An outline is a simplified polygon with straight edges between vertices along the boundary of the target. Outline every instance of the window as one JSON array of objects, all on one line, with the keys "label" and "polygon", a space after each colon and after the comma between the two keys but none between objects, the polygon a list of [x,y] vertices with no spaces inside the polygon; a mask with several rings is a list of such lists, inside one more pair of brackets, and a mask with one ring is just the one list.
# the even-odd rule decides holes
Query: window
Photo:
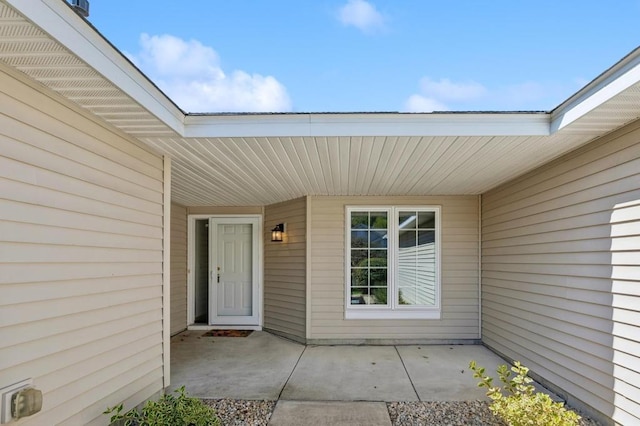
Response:
[{"label": "window", "polygon": [[440,207],[347,207],[347,252],[346,319],[405,318],[440,318],[440,289],[439,270],[440,248]]}]

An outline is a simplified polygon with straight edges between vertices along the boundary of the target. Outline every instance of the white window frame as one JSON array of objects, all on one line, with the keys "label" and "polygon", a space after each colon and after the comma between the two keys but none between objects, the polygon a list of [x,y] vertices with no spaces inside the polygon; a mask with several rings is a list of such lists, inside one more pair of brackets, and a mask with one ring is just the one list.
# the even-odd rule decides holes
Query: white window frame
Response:
[{"label": "white window frame", "polygon": [[[411,206],[368,205],[364,206],[346,206],[345,217],[345,319],[441,319],[441,254],[442,250],[441,243],[441,206],[428,205],[418,206]],[[400,211],[412,211],[435,212],[435,304],[431,306],[408,306],[399,304],[397,287],[398,279],[398,249],[397,245],[399,232],[398,221]],[[378,212],[387,212],[388,252],[387,277],[388,301],[387,305],[351,305],[351,212]]]}]

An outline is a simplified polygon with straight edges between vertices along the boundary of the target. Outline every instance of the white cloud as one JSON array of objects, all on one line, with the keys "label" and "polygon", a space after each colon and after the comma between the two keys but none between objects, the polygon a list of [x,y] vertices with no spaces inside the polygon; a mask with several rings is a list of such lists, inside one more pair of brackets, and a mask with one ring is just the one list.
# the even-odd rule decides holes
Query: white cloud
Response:
[{"label": "white cloud", "polygon": [[370,33],[383,28],[385,20],[382,14],[378,11],[374,5],[364,0],[348,0],[346,4],[341,7],[338,12],[338,18],[343,25],[348,26],[353,26],[366,33]]},{"label": "white cloud", "polygon": [[428,77],[425,77],[420,80],[420,94],[414,94],[409,97],[405,103],[405,110],[411,112],[422,112],[443,111],[450,110],[449,102],[462,103],[481,98],[487,94],[487,89],[479,83],[471,81],[457,83],[445,78],[438,81],[433,80]]},{"label": "white cloud", "polygon": [[457,83],[455,83],[446,78],[435,81],[425,76],[420,82],[421,91],[428,96],[448,101],[465,101],[482,97],[487,93],[487,89],[482,84],[472,81]]},{"label": "white cloud", "polygon": [[408,112],[422,112],[445,111],[450,109],[446,105],[435,99],[416,94],[409,97],[405,103],[404,110]]},{"label": "white cloud", "polygon": [[171,35],[152,36],[142,33],[140,40],[141,51],[134,55],[129,54],[130,59],[138,66],[174,101],[183,109],[189,112],[279,112],[291,110],[291,101],[285,87],[273,77],[236,70],[227,75],[220,66],[220,60],[214,49],[195,40],[186,41]]},{"label": "white cloud", "polygon": [[456,82],[444,77],[437,81],[425,76],[419,81],[420,92],[410,95],[405,102],[404,110],[410,112],[454,111],[483,111],[494,110],[498,111],[521,110],[548,110],[556,106],[559,99],[564,99],[565,93],[571,94],[575,83],[564,85],[556,83],[544,83],[529,81],[493,87],[488,87],[480,83],[472,81]]}]

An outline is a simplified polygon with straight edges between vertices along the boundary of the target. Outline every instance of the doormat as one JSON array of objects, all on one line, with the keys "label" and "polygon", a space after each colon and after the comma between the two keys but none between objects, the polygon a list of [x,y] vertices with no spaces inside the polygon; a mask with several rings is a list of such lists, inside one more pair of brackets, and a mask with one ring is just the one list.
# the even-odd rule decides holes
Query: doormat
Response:
[{"label": "doormat", "polygon": [[254,331],[250,330],[228,330],[212,330],[207,332],[202,336],[211,337],[247,337]]}]

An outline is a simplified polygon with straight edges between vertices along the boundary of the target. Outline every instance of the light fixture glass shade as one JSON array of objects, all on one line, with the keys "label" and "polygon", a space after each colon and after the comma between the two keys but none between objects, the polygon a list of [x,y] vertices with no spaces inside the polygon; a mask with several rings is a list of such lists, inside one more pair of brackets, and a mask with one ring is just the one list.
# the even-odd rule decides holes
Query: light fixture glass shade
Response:
[{"label": "light fixture glass shade", "polygon": [[271,241],[274,242],[283,242],[284,224],[277,224],[272,230]]}]

